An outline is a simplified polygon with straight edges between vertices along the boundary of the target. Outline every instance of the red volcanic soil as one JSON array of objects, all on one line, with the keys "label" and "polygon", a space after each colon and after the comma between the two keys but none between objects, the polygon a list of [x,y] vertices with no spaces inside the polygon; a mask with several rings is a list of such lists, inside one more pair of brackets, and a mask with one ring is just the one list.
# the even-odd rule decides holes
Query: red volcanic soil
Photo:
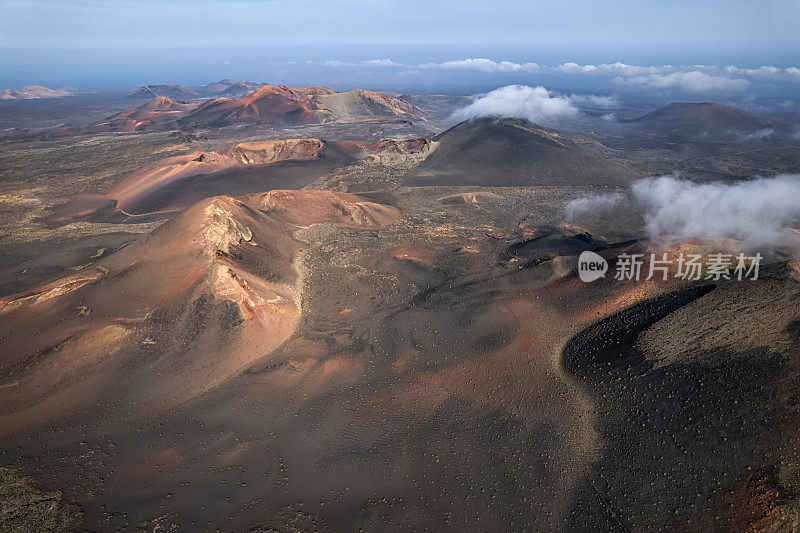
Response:
[{"label": "red volcanic soil", "polygon": [[265,85],[255,92],[245,97],[236,99],[226,98],[213,99],[204,103],[191,113],[181,119],[181,124],[196,124],[210,126],[218,126],[225,125],[235,122],[267,122],[285,124],[307,124],[319,122],[323,119],[319,114],[319,110],[311,101],[308,95],[304,95],[301,91],[282,86]]},{"label": "red volcanic soil", "polygon": [[301,89],[295,89],[298,91],[308,96],[319,96],[335,94],[337,93],[334,90],[324,86],[312,86],[307,88]]},{"label": "red volcanic soil", "polygon": [[230,165],[229,157],[213,152],[195,152],[185,155],[172,157],[157,161],[140,169],[129,175],[107,192],[107,196],[117,201],[117,209],[125,211],[143,198],[170,183],[192,176],[214,172]]},{"label": "red volcanic soil", "polygon": [[[4,340],[0,353],[3,395],[0,400],[1,424],[7,433],[24,424],[71,410],[87,398],[109,396],[149,402],[150,397],[164,399],[171,406],[204,392],[265,356],[290,337],[299,321],[302,284],[294,263],[298,243],[291,237],[296,227],[328,222],[353,228],[377,229],[400,218],[400,211],[348,193],[304,190],[278,191],[248,197],[217,197],[204,200],[144,238],[103,259],[89,269],[30,291],[0,299],[0,334]],[[150,346],[158,346],[158,360],[150,357]]]},{"label": "red volcanic soil", "polygon": [[233,157],[237,164],[250,165],[262,165],[287,160],[308,160],[320,157],[325,144],[320,139],[310,138],[308,139],[294,139],[267,141],[246,142],[237,144],[233,149]]},{"label": "red volcanic soil", "polygon": [[415,106],[398,98],[393,97],[384,93],[357,89],[352,92],[364,99],[373,101],[384,106],[389,109],[395,114],[405,114],[414,115],[420,117],[424,117],[425,113]]},{"label": "red volcanic soil", "polygon": [[373,163],[393,162],[403,158],[422,158],[434,148],[435,144],[422,138],[400,141],[388,139],[367,143],[348,141],[327,142],[316,138],[246,142],[237,144],[225,152],[196,152],[167,158],[150,163],[128,175],[104,194],[80,194],[65,204],[55,207],[45,222],[51,225],[61,225],[81,220],[106,221],[147,214],[179,210],[203,198],[221,194],[248,194],[276,187],[301,187],[337,166],[362,161]]},{"label": "red volcanic soil", "polygon": [[324,223],[334,223],[348,227],[363,228],[376,228],[384,226],[399,218],[401,212],[397,208],[367,201],[355,196],[332,191],[317,191],[312,195],[307,194],[308,191],[275,190],[256,196],[259,208],[292,224],[305,225]]},{"label": "red volcanic soil", "polygon": [[715,501],[712,509],[689,524],[687,531],[703,532],[708,531],[749,531],[756,532],[793,531],[796,526],[795,512],[780,491],[775,474],[767,472],[759,472],[724,496]]},{"label": "red volcanic soil", "polygon": [[208,152],[197,152],[163,159],[145,166],[129,175],[109,190],[106,196],[117,201],[117,208],[126,211],[166,187],[190,178],[238,166],[256,166],[267,165],[283,161],[302,161],[318,158],[324,143],[317,139],[290,139],[284,140],[239,143],[226,153]]},{"label": "red volcanic soil", "polygon": [[57,206],[52,209],[50,215],[46,220],[48,224],[56,226],[66,224],[80,220],[90,220],[112,216],[117,206],[117,202],[113,199],[105,195],[97,193],[81,193],[71,198],[68,203]]},{"label": "red volcanic soil", "polygon": [[[359,120],[376,116],[406,116],[424,118],[426,113],[406,101],[382,93],[360,90],[338,93],[326,87],[291,88],[281,85],[264,85],[254,91],[238,98],[224,97],[211,99],[201,103],[188,103],[160,96],[140,107],[122,112],[85,128],[89,132],[112,131],[129,132],[149,130],[174,129],[185,126],[209,126],[216,127],[239,123],[261,122],[282,125],[301,125],[340,120],[348,121]],[[259,85],[243,83],[233,85],[228,89],[231,95],[238,95]]]},{"label": "red volcanic soil", "polygon": [[208,101],[181,120],[181,124],[194,124],[220,126],[238,122],[272,122],[282,124],[307,124],[335,120],[361,118],[373,116],[395,116],[406,115],[424,118],[424,112],[409,103],[386,94],[371,91],[355,90],[343,93],[338,93],[326,87],[318,86],[300,89],[283,86],[265,85],[255,92],[243,98],[235,99],[220,98]]},{"label": "red volcanic soil", "polygon": [[161,96],[157,96],[149,102],[135,109],[124,111],[92,125],[87,128],[91,132],[109,131],[132,132],[146,130],[150,131],[162,129],[170,129],[177,118],[196,108],[199,104],[180,101]]}]

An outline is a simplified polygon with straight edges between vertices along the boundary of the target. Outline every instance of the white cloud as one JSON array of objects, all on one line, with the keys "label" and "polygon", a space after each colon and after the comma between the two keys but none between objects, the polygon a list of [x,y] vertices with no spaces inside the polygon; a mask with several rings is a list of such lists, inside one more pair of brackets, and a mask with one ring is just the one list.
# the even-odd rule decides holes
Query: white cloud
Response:
[{"label": "white cloud", "polygon": [[755,140],[760,140],[772,137],[776,131],[772,128],[763,128],[755,131],[749,134],[737,136],[739,141],[743,142]]},{"label": "white cloud", "polygon": [[800,203],[796,202],[800,194],[800,175],[787,175],[730,184],[717,183],[699,184],[669,176],[638,181],[631,186],[634,198],[645,210],[646,229],[650,238],[655,240],[716,239],[732,238],[742,241],[745,246],[754,249],[765,246],[798,245],[798,235],[786,230],[800,214]]},{"label": "white cloud", "polygon": [[794,67],[782,68],[768,65],[755,68],[741,68],[731,65],[722,68],[709,65],[685,65],[681,66],[669,65],[649,66],[631,65],[619,62],[594,65],[590,64],[582,65],[575,63],[567,62],[551,69],[562,73],[575,74],[604,74],[627,78],[644,76],[665,75],[675,73],[701,72],[712,76],[733,77],[747,77],[769,79],[767,78],[777,79],[789,76],[800,76],[800,70]]},{"label": "white cloud", "polygon": [[322,64],[327,67],[376,67],[374,66],[383,67],[401,67],[404,65],[387,58],[385,59],[375,59],[358,62],[353,62],[333,60],[324,61]]},{"label": "white cloud", "polygon": [[793,67],[783,68],[772,66],[762,66],[754,69],[742,68],[730,65],[723,69],[726,74],[749,77],[759,79],[767,79],[779,81],[791,81],[795,79],[800,79],[800,69]]},{"label": "white cloud", "polygon": [[580,64],[573,62],[568,62],[555,66],[545,66],[534,63],[517,63],[509,61],[498,61],[482,58],[469,58],[437,63],[430,63],[420,66],[424,68],[461,69],[470,69],[489,73],[530,72],[556,73],[572,75],[584,75],[613,77],[613,82],[623,85],[669,89],[677,89],[694,92],[717,91],[742,91],[750,86],[749,78],[760,80],[791,81],[800,81],[800,69],[795,67],[782,68],[768,65],[752,69],[740,68],[734,66],[720,67],[705,65],[678,66],[674,65],[643,66],[626,64],[621,62],[598,64]]},{"label": "white cloud", "polygon": [[780,82],[787,83],[800,82],[800,68],[766,65],[753,68],[743,68],[732,65],[725,66],[701,65],[633,65],[620,62],[596,64],[582,64],[567,62],[554,66],[541,65],[535,62],[520,62],[482,58],[468,58],[414,65],[404,65],[393,60],[386,58],[357,62],[332,60],[322,63],[330,67],[388,67],[397,68],[406,67],[428,69],[475,71],[490,74],[517,74],[536,73],[604,77],[619,85],[668,89],[676,89],[693,92],[720,91],[742,91],[750,87],[750,82]]},{"label": "white cloud", "polygon": [[369,66],[375,66],[396,67],[400,67],[403,65],[399,63],[387,58],[383,59],[374,59],[365,61],[362,65]]},{"label": "white cloud", "polygon": [[508,85],[479,96],[469,105],[455,112],[453,117],[458,120],[463,120],[484,117],[499,117],[522,118],[535,122],[546,122],[554,118],[575,115],[578,111],[569,98],[552,94],[543,87],[532,87],[521,85]]},{"label": "white cloud", "polygon": [[716,240],[731,238],[741,241],[743,248],[766,253],[770,247],[790,247],[800,253],[800,235],[791,228],[797,227],[800,205],[796,200],[800,195],[800,174],[785,174],[772,177],[732,183],[698,183],[680,179],[675,175],[639,180],[630,186],[630,196],[617,193],[591,196],[571,201],[565,209],[569,218],[600,214],[632,199],[636,207],[642,211],[649,240],[667,242],[695,239]]},{"label": "white cloud", "polygon": [[596,95],[572,94],[568,97],[574,104],[607,109],[614,109],[620,107],[620,103],[619,98],[615,95],[610,96]]},{"label": "white cloud", "polygon": [[577,73],[585,74],[588,73],[592,73],[596,71],[597,67],[593,65],[580,65],[573,62],[569,62],[559,65],[556,70],[566,73],[572,74]]},{"label": "white cloud", "polygon": [[655,66],[642,66],[630,65],[619,62],[608,64],[591,65],[593,64],[580,65],[572,62],[568,62],[555,67],[554,70],[564,73],[571,74],[604,74],[624,76],[629,76],[651,74],[657,74],[673,67],[667,65],[659,67]]},{"label": "white cloud", "polygon": [[[707,87],[713,90],[741,90],[747,86],[742,78],[779,81],[800,81],[800,69],[793,67],[782,68],[769,65],[752,68],[741,68],[731,65],[722,68],[709,65],[697,65],[681,66],[669,65],[651,66],[629,65],[621,62],[594,65],[590,64],[582,65],[573,62],[569,62],[553,67],[542,68],[566,74],[601,75],[615,76],[615,82],[632,85],[653,86],[666,86],[694,90],[705,90],[698,87]],[[725,83],[725,78],[735,83]]]},{"label": "white cloud", "polygon": [[724,68],[724,71],[736,75],[765,76],[772,76],[783,71],[782,69],[772,66],[762,66],[755,69],[740,68],[730,65]]},{"label": "white cloud", "polygon": [[619,193],[609,193],[580,198],[569,202],[566,207],[567,217],[570,219],[583,216],[601,215],[613,208],[623,200],[623,195]]},{"label": "white cloud", "polygon": [[668,74],[658,74],[626,78],[620,76],[613,79],[615,83],[632,86],[649,87],[661,89],[680,89],[693,92],[726,91],[741,91],[746,89],[750,86],[750,82],[744,79],[733,79],[721,76],[714,76],[698,71],[690,71],[688,72],[675,72]]},{"label": "white cloud", "polygon": [[466,58],[468,59],[453,60],[440,63],[428,63],[420,66],[423,68],[439,68],[449,70],[458,70],[462,69],[471,70],[476,70],[486,72],[519,72],[523,71],[528,72],[536,71],[540,68],[538,64],[533,62],[522,63],[522,64],[509,61],[502,61],[498,62],[484,58]]}]

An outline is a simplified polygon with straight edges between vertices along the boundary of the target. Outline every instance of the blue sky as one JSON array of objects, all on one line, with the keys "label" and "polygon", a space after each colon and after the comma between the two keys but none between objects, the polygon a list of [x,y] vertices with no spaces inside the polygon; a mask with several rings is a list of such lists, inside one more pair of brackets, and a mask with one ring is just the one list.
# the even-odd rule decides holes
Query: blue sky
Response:
[{"label": "blue sky", "polygon": [[[710,82],[706,86],[731,92],[755,91],[792,92],[794,71],[772,75],[720,70],[727,65],[752,69],[763,67],[800,67],[800,2],[795,0],[727,1],[648,0],[528,2],[507,0],[443,2],[412,0],[374,0],[366,1],[282,0],[225,2],[213,0],[159,2],[68,0],[58,1],[0,0],[0,87],[16,87],[31,83],[85,87],[127,87],[147,83],[204,83],[224,77],[278,83],[435,89],[437,85],[495,86],[510,82],[541,83],[627,90],[650,86],[665,90],[704,87],[702,78],[678,80],[675,69],[641,74],[653,79],[620,79],[620,70],[579,70],[557,67],[573,62],[583,66],[622,63],[639,66],[681,66],[681,72],[693,72],[692,65],[703,65],[705,76],[748,80],[736,86]],[[537,64],[539,69],[490,68],[478,63],[451,63],[468,59],[484,59],[516,65]],[[673,75],[665,81],[651,77]]]}]

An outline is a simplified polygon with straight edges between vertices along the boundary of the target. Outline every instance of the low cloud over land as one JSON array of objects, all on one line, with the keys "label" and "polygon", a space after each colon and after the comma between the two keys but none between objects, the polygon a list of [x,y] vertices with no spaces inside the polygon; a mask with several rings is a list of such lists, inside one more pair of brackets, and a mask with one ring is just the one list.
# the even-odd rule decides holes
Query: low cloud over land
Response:
[{"label": "low cloud over land", "polygon": [[524,118],[536,123],[545,123],[555,118],[574,115],[578,113],[578,109],[568,97],[555,95],[543,87],[532,87],[521,85],[511,85],[496,89],[478,97],[469,105],[455,112],[453,118],[457,120],[464,120],[485,117],[501,117]]},{"label": "low cloud over land", "polygon": [[572,94],[566,95],[558,94],[541,86],[507,85],[484,94],[474,95],[472,103],[453,114],[453,119],[458,121],[486,117],[511,118],[523,118],[535,123],[547,124],[557,119],[578,115],[580,106],[605,109],[617,109],[620,104],[617,95]]},{"label": "low cloud over land", "polygon": [[[800,250],[800,235],[795,231],[800,217],[800,175],[786,174],[768,178],[762,178],[730,184],[724,183],[699,184],[672,176],[665,176],[637,181],[631,185],[629,198],[643,212],[646,232],[650,240],[663,241],[698,239],[721,239],[732,238],[741,241],[743,246],[754,251],[764,251],[768,248],[785,246]],[[572,218],[590,215],[619,206],[626,201],[626,196],[619,194],[607,194],[582,198],[568,203],[567,214]]]}]

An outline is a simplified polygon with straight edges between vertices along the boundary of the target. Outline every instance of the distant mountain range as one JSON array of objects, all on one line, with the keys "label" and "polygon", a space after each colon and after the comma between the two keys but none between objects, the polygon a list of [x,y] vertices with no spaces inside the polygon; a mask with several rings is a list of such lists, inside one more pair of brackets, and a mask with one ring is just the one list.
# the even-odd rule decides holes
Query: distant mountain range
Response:
[{"label": "distant mountain range", "polygon": [[52,98],[57,98],[74,95],[76,91],[72,88],[68,87],[63,87],[59,89],[51,89],[43,86],[35,85],[29,85],[18,89],[6,89],[0,90],[0,100],[11,100],[22,99],[27,100],[31,99]]},{"label": "distant mountain range", "polygon": [[256,91],[266,84],[246,81],[238,81],[230,79],[224,79],[201,86],[188,86],[164,84],[142,85],[127,97],[130,98],[152,98],[160,96],[176,99],[193,100],[219,96],[219,97],[240,98]]},{"label": "distant mountain range", "polygon": [[[219,127],[233,124],[262,123],[284,126],[321,123],[337,121],[352,122],[377,117],[404,117],[422,119],[426,116],[422,110],[404,100],[382,93],[358,89],[346,92],[338,92],[326,87],[291,88],[281,85],[264,85],[243,97],[218,97],[203,101],[189,102],[160,95],[140,107],[119,113],[92,125],[88,129],[93,132],[110,131],[132,132],[137,131],[155,131],[197,126]],[[247,82],[233,82],[223,92],[238,94],[249,89]],[[145,86],[138,91],[148,88],[173,86]],[[224,85],[227,80],[223,80],[217,84]]]}]

